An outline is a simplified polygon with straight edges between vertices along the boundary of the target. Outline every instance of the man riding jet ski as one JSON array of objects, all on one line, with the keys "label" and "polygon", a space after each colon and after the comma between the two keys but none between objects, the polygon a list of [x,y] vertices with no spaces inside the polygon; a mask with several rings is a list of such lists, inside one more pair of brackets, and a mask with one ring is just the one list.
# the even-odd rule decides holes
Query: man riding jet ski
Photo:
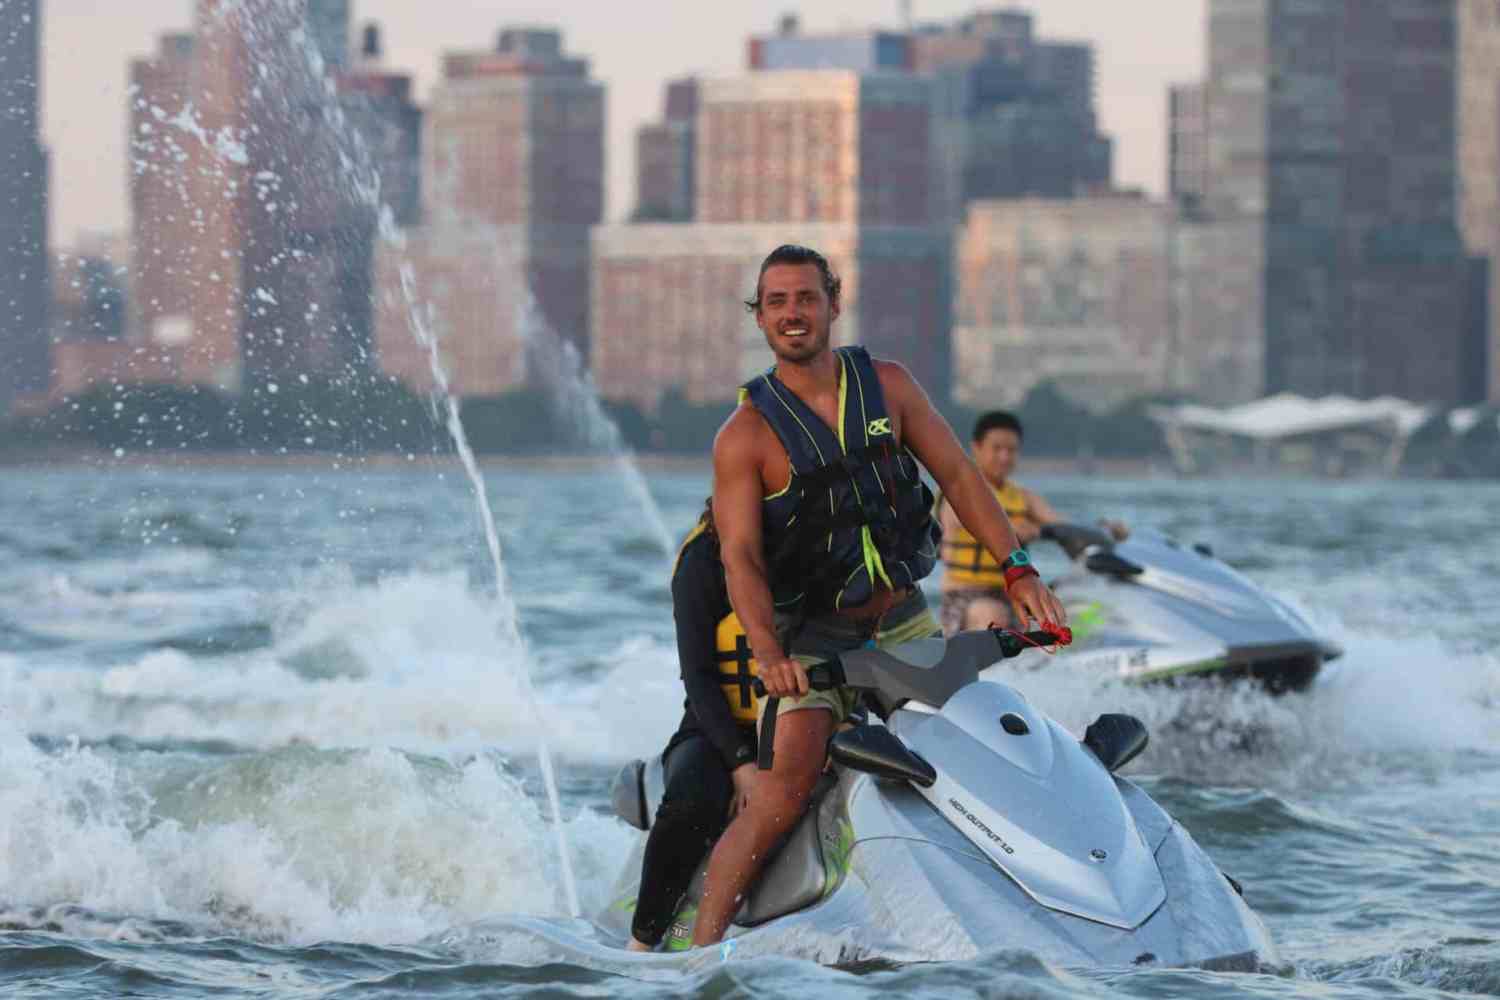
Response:
[{"label": "man riding jet ski", "polygon": [[753,298],[746,303],[776,357],[775,367],[743,386],[741,404],[720,429],[713,448],[713,512],[729,599],[769,695],[787,699],[773,749],[780,764],[755,772],[740,809],[713,847],[693,935],[698,946],[719,941],[774,846],[803,816],[819,782],[829,738],[854,710],[858,695],[848,685],[810,691],[806,666],[850,650],[894,645],[939,631],[918,584],[936,565],[940,532],[932,516],[933,498],[920,473],[925,466],[972,535],[998,560],[1019,620],[1064,624],[1065,611],[1031,566],[995,496],[921,388],[903,366],[871,357],[862,347],[831,348],[831,329],[841,310],[841,283],[823,255],[804,247],[783,245],[764,259]]},{"label": "man riding jet ski", "polygon": [[[1188,677],[1252,680],[1275,694],[1306,689],[1325,663],[1343,654],[1341,646],[1318,633],[1297,611],[1218,559],[1206,545],[1186,546],[1156,531],[1138,530],[1125,542],[1093,528],[1058,523],[1043,526],[1039,537],[1058,544],[1073,562],[1070,570],[1052,582],[1056,593],[1067,606],[1077,642],[1053,664],[1054,668],[1097,669],[1137,684]],[[1016,660],[1016,666],[1042,666],[1040,655],[1029,654]]]},{"label": "man riding jet ski", "polygon": [[[844,963],[880,957],[900,961],[968,959],[996,949],[1014,947],[1066,966],[1162,965],[1251,970],[1276,959],[1264,926],[1192,838],[1137,786],[1113,773],[1146,746],[1146,730],[1130,716],[1101,715],[1080,742],[1003,683],[979,680],[980,670],[1038,644],[1050,644],[1067,636],[982,630],[843,654],[808,670],[812,690],[854,689],[886,719],[837,732],[828,745],[833,767],[819,778],[810,807],[740,903],[714,960],[774,953]],[[614,784],[617,814],[642,830],[651,828],[662,793],[662,764],[657,760],[628,764]],[[631,855],[599,928],[618,942],[628,935],[643,849]],[[667,950],[689,949],[705,873],[701,866],[670,924]],[[766,705],[759,751],[774,765],[778,699]]]}]

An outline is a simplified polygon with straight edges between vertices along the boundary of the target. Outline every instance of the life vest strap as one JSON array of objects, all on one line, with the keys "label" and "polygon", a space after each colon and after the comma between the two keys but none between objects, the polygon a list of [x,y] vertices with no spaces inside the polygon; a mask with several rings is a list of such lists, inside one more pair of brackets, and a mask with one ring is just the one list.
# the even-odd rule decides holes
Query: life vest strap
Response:
[{"label": "life vest strap", "polygon": [[804,473],[797,474],[796,478],[808,486],[825,488],[853,479],[860,470],[880,459],[888,459],[896,455],[896,446],[888,440],[880,443],[853,449],[829,463]]},{"label": "life vest strap", "polygon": [[748,710],[754,708],[753,687],[755,676],[750,667],[753,656],[745,634],[741,633],[735,636],[735,648],[731,650],[715,650],[715,661],[721,664],[736,664],[736,669],[733,675],[724,674],[719,683],[726,688],[734,687],[738,689],[739,705],[741,709]]}]

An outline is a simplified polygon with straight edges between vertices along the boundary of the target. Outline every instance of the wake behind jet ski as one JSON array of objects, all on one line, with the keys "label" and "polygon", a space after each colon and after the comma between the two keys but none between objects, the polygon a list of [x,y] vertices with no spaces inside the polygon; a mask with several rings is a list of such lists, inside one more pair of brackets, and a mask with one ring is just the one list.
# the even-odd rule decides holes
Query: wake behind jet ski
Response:
[{"label": "wake behind jet ski", "polygon": [[[1211,677],[1223,680],[1250,679],[1275,694],[1308,688],[1325,663],[1343,654],[1341,646],[1317,632],[1297,611],[1217,558],[1205,545],[1186,546],[1159,532],[1139,529],[1128,541],[1115,541],[1106,533],[1084,526],[1057,524],[1044,526],[1041,537],[1059,545],[1073,562],[1069,571],[1052,582],[1055,593],[1066,603],[1077,641],[1057,662],[1056,667],[1101,670],[1133,683],[1150,683],[1186,677]],[[1041,666],[1040,654],[1030,653],[1016,662],[1022,666]]]},{"label": "wake behind jet ski", "polygon": [[[1052,634],[974,631],[943,639],[922,639],[888,650],[858,649],[809,671],[815,688],[847,685],[867,694],[887,720],[838,733],[829,744],[833,765],[816,792],[816,801],[747,896],[723,945],[688,953],[684,960],[764,953],[799,955],[823,961],[965,959],[1000,948],[1018,948],[1067,966],[1153,964],[1249,970],[1273,959],[1267,930],[1191,837],[1136,785],[1112,773],[1146,746],[1145,728],[1129,716],[1101,716],[1081,742],[1003,683],[979,680],[979,671],[1034,644],[1054,642]],[[614,786],[615,811],[639,829],[649,829],[662,789],[660,760],[629,764]],[[629,857],[610,906],[598,919],[599,934],[624,944],[639,880],[642,846]],[[702,880],[702,870],[678,910],[666,947],[688,947]],[[775,707],[768,704],[763,729],[774,730]],[[774,734],[763,731],[764,763]]]}]

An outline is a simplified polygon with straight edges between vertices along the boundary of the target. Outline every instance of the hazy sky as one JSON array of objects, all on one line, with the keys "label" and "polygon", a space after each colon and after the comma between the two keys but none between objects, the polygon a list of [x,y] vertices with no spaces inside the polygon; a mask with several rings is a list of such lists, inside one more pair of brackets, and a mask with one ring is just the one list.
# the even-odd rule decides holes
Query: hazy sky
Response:
[{"label": "hazy sky", "polygon": [[[743,71],[747,35],[769,31],[783,12],[800,13],[807,32],[897,23],[898,0],[822,0],[818,4],[741,2],[733,0],[555,0],[545,3],[498,0],[353,0],[356,23],[377,19],[384,27],[388,65],[416,75],[422,94],[435,79],[442,50],[488,48],[502,23],[543,23],[561,26],[570,52],[592,59],[594,75],[608,86],[608,214],[614,220],[634,207],[634,128],[658,115],[663,82],[690,73],[725,75]],[[59,249],[71,245],[81,231],[118,230],[126,225],[125,125],[129,60],[153,52],[159,33],[190,28],[193,0],[44,0],[44,131],[52,154],[53,242]],[[1151,0],[1143,4],[1114,0],[1035,0],[1019,5],[1035,12],[1039,34],[1046,38],[1091,41],[1096,46],[1099,106],[1105,130],[1116,139],[1116,182],[1160,193],[1164,187],[1166,86],[1199,77],[1203,60],[1203,0]],[[912,0],[916,19],[948,19],[981,6],[972,0]]]}]

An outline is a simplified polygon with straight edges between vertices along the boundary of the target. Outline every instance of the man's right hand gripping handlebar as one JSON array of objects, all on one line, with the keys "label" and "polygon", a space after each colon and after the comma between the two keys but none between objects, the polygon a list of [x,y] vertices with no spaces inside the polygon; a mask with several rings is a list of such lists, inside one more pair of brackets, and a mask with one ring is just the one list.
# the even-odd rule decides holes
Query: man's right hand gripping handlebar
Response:
[{"label": "man's right hand gripping handlebar", "polygon": [[781,698],[805,695],[809,690],[809,681],[806,668],[796,660],[784,654],[778,658],[770,659],[760,667],[760,678],[764,685],[765,692],[768,696]]}]

